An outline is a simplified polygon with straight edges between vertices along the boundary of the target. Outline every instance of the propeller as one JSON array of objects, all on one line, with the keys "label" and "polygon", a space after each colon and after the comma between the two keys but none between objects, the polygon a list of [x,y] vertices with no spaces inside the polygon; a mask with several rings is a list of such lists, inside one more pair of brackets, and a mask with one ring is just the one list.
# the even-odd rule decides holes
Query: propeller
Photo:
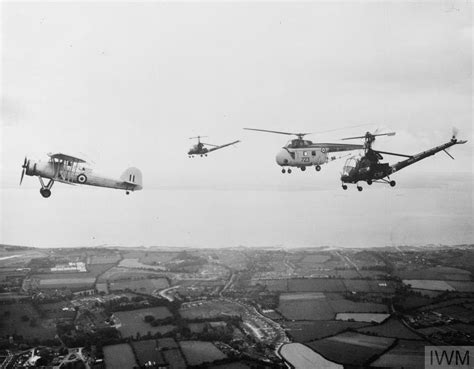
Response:
[{"label": "propeller", "polygon": [[21,174],[20,185],[22,184],[22,181],[27,168],[28,168],[29,161],[25,155],[25,157],[24,162],[22,166],[23,169]]}]

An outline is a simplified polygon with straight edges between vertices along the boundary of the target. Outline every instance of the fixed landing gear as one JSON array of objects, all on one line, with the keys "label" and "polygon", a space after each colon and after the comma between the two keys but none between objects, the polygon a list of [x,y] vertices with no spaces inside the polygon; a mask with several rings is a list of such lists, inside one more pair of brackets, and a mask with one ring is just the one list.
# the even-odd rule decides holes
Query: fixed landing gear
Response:
[{"label": "fixed landing gear", "polygon": [[321,166],[320,165],[316,165],[315,168],[315,170],[319,172],[321,170]]},{"label": "fixed landing gear", "polygon": [[129,195],[130,193],[130,191],[126,191],[126,195]]},{"label": "fixed landing gear", "polygon": [[360,192],[364,189],[360,186],[357,186],[357,190]]},{"label": "fixed landing gear", "polygon": [[49,198],[51,196],[51,192],[50,190],[45,188],[46,189],[41,188],[40,190],[40,194],[45,198]]},{"label": "fixed landing gear", "polygon": [[367,180],[367,184],[370,185],[372,185],[373,181],[372,183],[372,180]]},{"label": "fixed landing gear", "polygon": [[47,185],[44,184],[42,177],[38,177],[41,185],[40,194],[45,198],[49,198],[51,195],[51,189],[54,183],[54,179],[50,179]]},{"label": "fixed landing gear", "polygon": [[300,167],[301,171],[305,171],[306,169],[306,167],[302,166],[304,167]]},{"label": "fixed landing gear", "polygon": [[292,173],[292,171],[289,167],[287,171],[285,168],[284,168],[280,171],[284,174],[287,172],[290,174]]},{"label": "fixed landing gear", "polygon": [[395,187],[396,186],[396,182],[393,180],[389,182],[389,183],[391,187]]},{"label": "fixed landing gear", "polygon": [[347,190],[348,186],[344,184],[343,183],[342,188],[343,190]]}]

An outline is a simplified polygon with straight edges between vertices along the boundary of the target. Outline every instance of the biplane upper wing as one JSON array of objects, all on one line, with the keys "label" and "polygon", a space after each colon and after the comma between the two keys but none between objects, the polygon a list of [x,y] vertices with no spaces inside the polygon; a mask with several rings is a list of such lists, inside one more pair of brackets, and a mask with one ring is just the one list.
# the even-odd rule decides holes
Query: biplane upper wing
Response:
[{"label": "biplane upper wing", "polygon": [[337,152],[344,151],[359,150],[364,148],[364,146],[362,145],[353,144],[331,143],[315,143],[310,146],[310,147],[314,148],[318,148],[325,149],[327,153],[328,152]]},{"label": "biplane upper wing", "polygon": [[[233,145],[239,142],[240,142],[240,140],[236,140],[236,141],[222,145],[218,146],[215,146],[208,150],[208,152],[211,152],[216,150],[221,149],[225,147]],[[206,144],[212,146],[214,145]]]},{"label": "biplane upper wing", "polygon": [[72,156],[61,153],[48,153],[48,156],[52,158],[52,159],[56,159],[73,162],[78,163],[86,163],[86,161],[82,159]]}]

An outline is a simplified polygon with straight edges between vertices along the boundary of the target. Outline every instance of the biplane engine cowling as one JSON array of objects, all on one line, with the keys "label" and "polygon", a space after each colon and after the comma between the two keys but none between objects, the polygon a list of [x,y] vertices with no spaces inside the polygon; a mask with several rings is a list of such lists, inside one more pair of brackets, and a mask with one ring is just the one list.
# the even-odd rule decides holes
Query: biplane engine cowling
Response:
[{"label": "biplane engine cowling", "polygon": [[120,178],[123,181],[135,185],[135,188],[132,190],[141,190],[143,187],[142,179],[142,175],[141,171],[137,168],[133,167],[130,167],[124,171]]}]

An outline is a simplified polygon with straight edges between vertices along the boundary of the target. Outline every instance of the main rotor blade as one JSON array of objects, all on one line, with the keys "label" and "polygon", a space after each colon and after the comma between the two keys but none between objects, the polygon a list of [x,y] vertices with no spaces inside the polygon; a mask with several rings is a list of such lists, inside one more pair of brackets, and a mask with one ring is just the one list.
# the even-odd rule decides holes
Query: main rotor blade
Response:
[{"label": "main rotor blade", "polygon": [[207,136],[197,136],[195,137],[191,137],[188,139],[194,139],[199,138],[197,139],[201,138],[209,137]]},{"label": "main rotor blade", "polygon": [[26,170],[24,168],[22,171],[20,182],[20,186],[22,183],[22,181]]},{"label": "main rotor blade", "polygon": [[[397,133],[395,132],[388,132],[390,133],[374,134],[370,134],[369,132],[369,135],[373,137],[380,136],[393,136]],[[366,138],[368,136],[367,134],[363,136],[357,136],[353,137],[343,138],[341,140],[361,139]]]},{"label": "main rotor blade", "polygon": [[202,142],[201,141],[202,144],[215,147],[218,147],[219,145],[210,144]]},{"label": "main rotor blade", "polygon": [[249,130],[263,132],[280,134],[287,135],[304,136],[309,134],[311,133],[295,133],[278,131],[268,130],[263,129],[247,128],[242,128],[245,130]]},{"label": "main rotor blade", "polygon": [[389,155],[398,156],[403,157],[410,158],[413,156],[411,155],[402,154],[390,152],[375,150],[374,151],[374,152],[379,153],[381,153]]}]

